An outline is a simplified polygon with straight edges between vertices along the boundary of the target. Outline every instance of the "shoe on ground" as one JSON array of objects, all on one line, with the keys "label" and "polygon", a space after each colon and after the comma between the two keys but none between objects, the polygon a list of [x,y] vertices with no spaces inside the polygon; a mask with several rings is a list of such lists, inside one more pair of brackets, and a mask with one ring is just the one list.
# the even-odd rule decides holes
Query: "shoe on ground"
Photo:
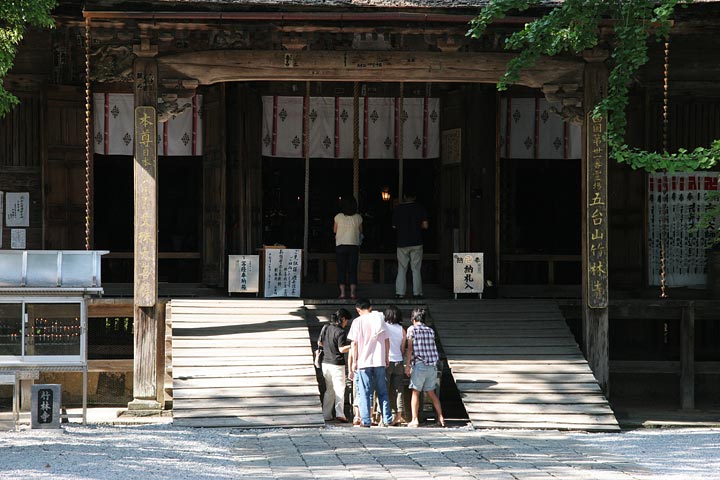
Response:
[{"label": "shoe on ground", "polygon": [[398,294],[396,294],[395,297],[397,299],[403,299],[404,297],[404,295]]},{"label": "shoe on ground", "polygon": [[335,420],[336,422],[341,423],[349,423],[348,419],[344,417],[336,417]]},{"label": "shoe on ground", "polygon": [[421,295],[413,295],[413,298],[416,299],[423,299],[425,298],[424,295],[420,294]]},{"label": "shoe on ground", "polygon": [[360,417],[355,417],[353,420],[353,425],[356,426],[360,425],[362,422]]},{"label": "shoe on ground", "polygon": [[407,422],[407,427],[412,428],[418,428],[419,426],[419,422],[417,421],[412,421],[408,423]]}]

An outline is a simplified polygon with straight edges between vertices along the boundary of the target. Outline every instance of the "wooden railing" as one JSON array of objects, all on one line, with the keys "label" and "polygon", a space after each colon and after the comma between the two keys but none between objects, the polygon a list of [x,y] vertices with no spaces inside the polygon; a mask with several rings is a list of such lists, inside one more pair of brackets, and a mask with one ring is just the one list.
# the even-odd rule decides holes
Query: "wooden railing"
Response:
[{"label": "wooden railing", "polygon": [[[387,279],[385,274],[387,265],[397,264],[397,258],[396,253],[360,253],[358,273],[359,277],[359,281],[363,283],[377,281],[377,283],[383,284],[387,281],[394,282],[394,277]],[[333,253],[312,253],[308,255],[308,261],[310,265],[317,261],[317,283],[327,283],[330,279],[334,279],[336,260],[336,255]],[[436,268],[440,258],[439,254],[427,254],[426,252],[423,256],[423,264],[435,264]],[[431,283],[434,279],[428,279]]]},{"label": "wooden railing", "polygon": [[[672,361],[664,360],[610,360],[610,372],[628,374],[678,374],[681,404],[682,409],[691,410],[695,408],[695,382],[697,374],[720,375],[720,361],[696,361],[695,320],[720,322],[720,301],[710,300],[659,300],[655,301],[639,300],[620,300],[611,302],[609,309],[610,322],[620,322],[631,319],[665,322],[680,320],[679,349],[679,360]],[[560,301],[561,306],[579,307],[575,301]],[[579,310],[575,314],[579,318]]]},{"label": "wooden railing", "polygon": [[547,285],[556,285],[556,263],[562,262],[566,262],[570,263],[575,262],[580,264],[581,260],[581,255],[569,254],[503,254],[500,256],[501,266],[501,274],[504,269],[503,265],[510,263],[543,263],[547,264]]}]

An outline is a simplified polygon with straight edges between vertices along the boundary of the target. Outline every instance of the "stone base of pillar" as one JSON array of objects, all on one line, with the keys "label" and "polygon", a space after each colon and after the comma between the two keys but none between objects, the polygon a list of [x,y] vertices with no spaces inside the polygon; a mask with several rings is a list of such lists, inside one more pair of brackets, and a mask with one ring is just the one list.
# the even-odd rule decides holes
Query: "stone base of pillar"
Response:
[{"label": "stone base of pillar", "polygon": [[161,404],[155,400],[151,399],[135,399],[128,403],[128,408],[127,412],[131,415],[141,416],[150,415],[157,415],[162,409]]}]

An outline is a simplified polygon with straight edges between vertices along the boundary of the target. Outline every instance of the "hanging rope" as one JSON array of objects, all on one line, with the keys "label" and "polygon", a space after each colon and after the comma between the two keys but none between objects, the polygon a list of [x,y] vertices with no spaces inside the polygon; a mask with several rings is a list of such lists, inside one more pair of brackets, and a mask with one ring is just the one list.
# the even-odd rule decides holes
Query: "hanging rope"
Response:
[{"label": "hanging rope", "polygon": [[[668,89],[669,67],[669,50],[670,46],[669,35],[664,44],[663,88],[663,108],[662,145],[663,151],[667,153],[668,147]],[[660,231],[661,239],[661,255],[660,268],[661,290],[660,298],[667,298],[666,287],[666,247],[665,243],[667,236],[667,230],[669,221],[667,207],[667,202],[663,202],[663,209],[661,213],[663,221]]]},{"label": "hanging rope", "polygon": [[90,18],[86,17],[85,22],[85,72],[86,76],[85,85],[85,239],[85,249],[90,250],[90,174],[91,162],[91,104],[90,55]]},{"label": "hanging rope", "polygon": [[353,120],[353,194],[358,203],[360,202],[359,195],[359,83],[354,81],[353,100],[354,117]]},{"label": "hanging rope", "polygon": [[400,82],[399,108],[398,115],[399,113],[398,138],[398,146],[397,150],[398,158],[399,177],[398,182],[398,199],[402,201],[404,189],[403,181],[404,179],[404,120],[403,116],[404,108],[404,82]]},{"label": "hanging rope", "polygon": [[303,140],[305,164],[304,197],[304,234],[303,247],[304,251],[303,260],[303,272],[305,277],[307,277],[308,271],[308,257],[309,235],[309,199],[310,177],[309,119],[310,81],[306,81],[304,102],[303,133]]}]

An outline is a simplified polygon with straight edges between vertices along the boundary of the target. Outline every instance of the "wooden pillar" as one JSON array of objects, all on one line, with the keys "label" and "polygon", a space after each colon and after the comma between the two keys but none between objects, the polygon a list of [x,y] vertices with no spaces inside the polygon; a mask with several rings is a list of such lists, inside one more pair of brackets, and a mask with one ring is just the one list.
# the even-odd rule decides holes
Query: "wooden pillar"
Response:
[{"label": "wooden pillar", "polygon": [[133,65],[133,75],[135,99],[135,113],[134,136],[135,141],[134,164],[134,367],[133,399],[128,406],[128,410],[157,410],[161,407],[158,399],[159,391],[157,381],[158,328],[157,281],[158,253],[157,236],[158,225],[157,194],[157,119],[156,108],[158,92],[158,82],[157,47],[151,47],[148,39],[144,38],[140,46],[135,46],[134,52],[137,56]]},{"label": "wooden pillar", "polygon": [[586,62],[584,74],[584,105],[586,113],[583,126],[583,150],[581,171],[582,199],[581,217],[582,233],[582,318],[584,351],[590,366],[605,395],[609,397],[609,325],[608,304],[609,300],[608,277],[608,248],[607,145],[605,134],[606,118],[592,118],[592,110],[607,92],[608,72],[605,62],[608,56],[606,50],[597,49],[586,52],[584,56]]},{"label": "wooden pillar", "polygon": [[681,368],[681,405],[683,410],[691,410],[695,408],[695,315],[694,302],[690,302],[682,307],[681,328],[681,356],[680,360]]}]

